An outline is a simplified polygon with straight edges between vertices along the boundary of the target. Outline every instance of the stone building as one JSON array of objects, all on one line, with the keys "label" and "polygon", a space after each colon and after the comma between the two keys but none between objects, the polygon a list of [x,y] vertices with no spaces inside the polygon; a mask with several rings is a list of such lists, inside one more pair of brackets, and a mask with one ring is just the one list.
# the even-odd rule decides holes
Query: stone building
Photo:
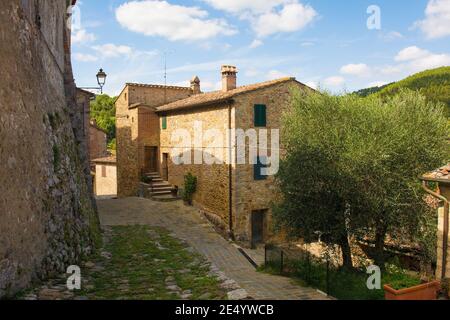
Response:
[{"label": "stone building", "polygon": [[[450,278],[450,223],[449,212],[450,190],[450,164],[446,166],[429,173],[425,174],[422,178],[425,190],[438,200],[439,200],[438,217],[437,244],[437,250],[436,279],[446,279]],[[428,185],[428,181],[437,184],[438,188],[437,191],[432,191]]]},{"label": "stone building", "polygon": [[97,198],[103,199],[108,198],[113,198],[117,196],[117,175],[116,156],[109,156],[107,157],[99,158],[92,161],[95,167],[94,184],[94,192]]},{"label": "stone building", "polygon": [[[171,184],[182,189],[185,173],[190,172],[198,178],[197,190],[194,196],[194,204],[219,226],[240,241],[253,244],[266,241],[270,235],[271,202],[277,197],[277,189],[273,176],[261,175],[262,161],[257,161],[254,151],[255,145],[267,150],[267,158],[275,155],[271,148],[272,143],[270,134],[272,129],[280,129],[280,115],[289,103],[292,89],[311,90],[293,78],[286,78],[239,87],[237,85],[237,68],[232,66],[223,66],[221,71],[222,75],[222,90],[209,93],[202,93],[198,76],[192,79],[190,88],[127,84],[117,100],[117,133],[118,197],[136,195],[140,177],[146,173],[152,173],[153,177],[160,176]],[[255,144],[249,145],[252,140],[265,130],[269,133],[267,147],[257,137]],[[245,150],[245,162],[237,161],[237,150]],[[241,129],[247,135],[245,139],[232,139]],[[180,164],[179,156],[191,158],[191,164]],[[192,139],[184,140],[179,133],[186,133]],[[207,135],[198,137],[203,132]],[[255,134],[247,131],[253,129]]]},{"label": "stone building", "polygon": [[76,88],[72,74],[70,51],[70,30],[66,27],[68,7],[76,1],[54,0],[4,0],[1,5],[0,16],[0,51],[0,209],[0,297],[11,296],[34,280],[44,278],[55,273],[65,272],[67,266],[80,263],[82,257],[91,252],[99,235],[99,225],[90,182],[89,160],[87,156],[87,145],[83,130],[82,112],[77,103]]}]

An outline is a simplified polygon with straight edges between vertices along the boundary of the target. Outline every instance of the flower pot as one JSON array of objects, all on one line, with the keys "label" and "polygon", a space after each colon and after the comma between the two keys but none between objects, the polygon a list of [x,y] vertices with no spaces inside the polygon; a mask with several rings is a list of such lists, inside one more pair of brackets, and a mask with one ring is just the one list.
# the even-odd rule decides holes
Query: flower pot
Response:
[{"label": "flower pot", "polygon": [[437,300],[437,294],[440,289],[440,281],[433,281],[426,283],[408,288],[397,290],[393,289],[390,285],[384,285],[385,297],[386,300]]}]

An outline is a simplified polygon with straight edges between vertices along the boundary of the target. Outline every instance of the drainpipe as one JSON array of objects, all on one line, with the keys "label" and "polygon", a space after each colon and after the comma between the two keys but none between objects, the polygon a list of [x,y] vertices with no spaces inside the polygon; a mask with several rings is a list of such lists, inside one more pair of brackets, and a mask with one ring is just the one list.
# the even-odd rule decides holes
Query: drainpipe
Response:
[{"label": "drainpipe", "polygon": [[228,142],[228,148],[229,152],[228,157],[229,161],[228,168],[228,184],[229,188],[228,193],[229,199],[229,222],[228,220],[229,226],[229,235],[232,240],[234,240],[233,221],[233,213],[232,206],[233,208],[232,187],[232,177],[233,179],[232,172],[233,169],[232,164],[233,164],[232,157],[232,131],[231,133],[232,125],[232,118],[231,114],[232,108],[232,101],[228,102],[228,129],[229,133]]},{"label": "drainpipe", "polygon": [[442,269],[441,278],[444,279],[446,278],[447,256],[448,248],[448,242],[449,230],[448,226],[449,222],[449,201],[443,196],[435,192],[428,188],[428,185],[426,181],[423,181],[422,184],[423,188],[426,192],[444,202],[444,218],[443,225],[444,223],[443,232],[443,244],[442,261]]}]

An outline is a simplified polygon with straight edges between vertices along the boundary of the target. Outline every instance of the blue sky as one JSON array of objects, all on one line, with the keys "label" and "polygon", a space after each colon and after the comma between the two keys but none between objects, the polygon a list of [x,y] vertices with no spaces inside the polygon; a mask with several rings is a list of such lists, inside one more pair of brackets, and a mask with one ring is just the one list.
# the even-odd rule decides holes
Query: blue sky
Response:
[{"label": "blue sky", "polygon": [[[350,0],[342,1],[320,0],[169,0],[165,1],[141,0],[137,1],[115,0],[80,0],[74,11],[74,24],[72,29],[74,74],[78,86],[92,86],[96,84],[95,74],[100,67],[105,69],[108,75],[105,92],[112,95],[118,94],[126,82],[164,84],[164,51],[167,57],[168,84],[187,85],[193,76],[199,76],[203,91],[218,90],[220,81],[220,65],[225,64],[236,65],[239,69],[238,84],[242,85],[287,76],[294,76],[300,81],[314,87],[319,86],[337,93],[400,80],[410,74],[427,69],[450,64],[450,0]],[[374,10],[367,10],[372,4],[380,8],[380,20]],[[368,18],[372,24],[368,29]]]}]

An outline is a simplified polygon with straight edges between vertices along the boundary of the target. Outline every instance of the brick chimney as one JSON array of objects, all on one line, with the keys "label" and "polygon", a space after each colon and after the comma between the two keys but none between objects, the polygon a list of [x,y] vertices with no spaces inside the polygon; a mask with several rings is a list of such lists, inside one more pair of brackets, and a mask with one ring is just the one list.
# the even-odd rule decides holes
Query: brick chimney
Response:
[{"label": "brick chimney", "polygon": [[222,79],[222,91],[225,92],[235,89],[236,89],[237,85],[237,74],[238,72],[236,66],[231,66],[225,65],[221,67]]},{"label": "brick chimney", "polygon": [[194,95],[196,94],[200,94],[201,92],[200,83],[200,79],[196,75],[191,81],[190,83],[191,89]]}]

